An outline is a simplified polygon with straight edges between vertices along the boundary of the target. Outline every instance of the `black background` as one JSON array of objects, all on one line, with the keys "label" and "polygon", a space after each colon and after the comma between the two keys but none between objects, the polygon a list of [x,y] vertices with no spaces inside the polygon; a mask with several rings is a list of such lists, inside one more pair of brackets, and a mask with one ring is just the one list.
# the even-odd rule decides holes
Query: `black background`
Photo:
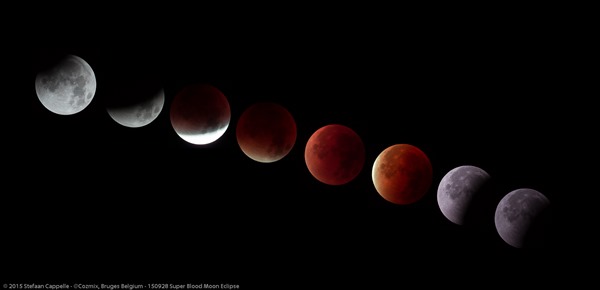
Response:
[{"label": "black background", "polygon": [[[74,36],[66,31],[63,21],[46,23],[54,32],[33,45],[27,97],[31,114],[24,159],[30,166],[26,173],[30,178],[12,205],[12,274],[25,278],[89,281],[237,283],[247,287],[270,287],[276,280],[293,285],[310,285],[324,278],[330,284],[390,282],[398,286],[402,280],[429,282],[428,277],[462,275],[463,271],[482,271],[486,278],[517,277],[545,280],[559,267],[561,227],[557,223],[565,192],[557,165],[564,157],[551,153],[573,134],[565,126],[565,98],[559,96],[566,91],[560,43],[561,26],[547,19],[526,17],[520,14],[467,13],[405,14],[383,16],[340,13],[334,18],[313,13],[279,25],[288,13],[275,19],[235,22],[226,17],[215,21],[200,20],[209,13],[176,14],[177,8],[162,22],[150,14],[130,20],[117,12],[118,26],[107,21],[96,30]],[[232,119],[226,133],[214,143],[202,146],[189,144],[176,135],[169,121],[170,102],[183,85],[206,82],[220,89],[230,101]],[[283,104],[294,116],[298,130],[296,143],[289,155],[276,163],[262,164],[245,157],[235,138],[235,124],[245,108],[261,100]],[[357,178],[344,186],[323,185],[310,175],[304,162],[304,147],[311,134],[322,126],[334,123],[346,125],[359,133],[366,147],[366,164]],[[80,56],[93,67],[97,80],[97,92],[91,104],[79,114],[61,117],[45,109],[35,95],[34,77],[46,60],[64,53]],[[433,184],[424,198],[412,205],[393,205],[379,196],[372,184],[371,167],[378,154],[389,146],[404,143],[415,145],[427,154],[433,166]],[[519,188],[532,188],[549,197],[552,207],[540,242],[530,249],[514,249],[496,234],[493,219],[495,206],[506,193]],[[152,124],[134,129],[121,126],[110,118],[103,103],[123,80],[145,77],[149,72],[159,76],[164,85],[166,101],[162,112]],[[458,226],[447,220],[439,210],[436,198],[438,182],[449,170],[462,165],[480,166],[493,178],[476,210],[479,217],[473,224]],[[367,269],[378,273],[374,276],[364,274]]]}]

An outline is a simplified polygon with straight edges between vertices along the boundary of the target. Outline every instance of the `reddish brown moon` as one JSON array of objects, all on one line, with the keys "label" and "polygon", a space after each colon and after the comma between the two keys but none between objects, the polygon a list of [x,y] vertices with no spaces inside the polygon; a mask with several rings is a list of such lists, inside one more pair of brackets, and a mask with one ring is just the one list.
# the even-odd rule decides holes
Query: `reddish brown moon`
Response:
[{"label": "reddish brown moon", "polygon": [[250,158],[256,161],[264,163],[269,163],[277,161],[283,158],[290,152],[296,141],[297,130],[295,121],[289,111],[282,106],[274,103],[266,102],[262,103],[257,103],[249,107],[243,112],[238,121],[236,129],[236,135],[238,143],[242,151]]},{"label": "reddish brown moon", "polygon": [[214,86],[207,84],[193,84],[183,88],[174,98],[171,104],[170,113],[171,124],[178,135],[187,142],[198,145],[202,145],[214,142],[224,134],[229,125],[231,116],[230,108],[228,100],[222,92]]},{"label": "reddish brown moon", "polygon": [[351,129],[345,126],[336,124],[332,124],[323,127],[314,132],[307,142],[305,150],[305,162],[311,174],[318,180],[326,184],[333,185],[340,185],[345,184],[351,181],[359,174],[363,167],[365,160],[365,148],[360,136]]},{"label": "reddish brown moon", "polygon": [[401,205],[412,204],[419,200],[426,194],[432,183],[432,167],[429,159],[425,153],[415,146],[407,144],[397,144],[387,148],[379,154],[374,163],[372,173],[372,177],[374,185],[378,193],[386,200],[392,203]]}]

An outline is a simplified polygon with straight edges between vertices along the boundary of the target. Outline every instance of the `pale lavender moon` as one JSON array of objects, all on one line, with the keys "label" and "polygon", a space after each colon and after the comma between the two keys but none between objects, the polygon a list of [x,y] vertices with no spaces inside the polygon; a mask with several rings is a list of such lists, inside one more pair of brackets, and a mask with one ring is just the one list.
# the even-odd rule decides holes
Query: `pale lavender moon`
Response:
[{"label": "pale lavender moon", "polygon": [[535,190],[527,188],[523,188],[512,191],[503,197],[499,203],[495,212],[495,224],[497,232],[504,241],[513,247],[520,248],[524,247],[525,237],[528,231],[535,219],[543,210],[549,206],[550,202],[546,196]]},{"label": "pale lavender moon", "polygon": [[466,214],[471,204],[473,197],[480,191],[483,186],[490,178],[489,174],[481,168],[469,165],[457,167],[449,171],[441,180],[438,187],[437,196],[438,206],[445,217],[452,222],[459,225],[464,224]]}]

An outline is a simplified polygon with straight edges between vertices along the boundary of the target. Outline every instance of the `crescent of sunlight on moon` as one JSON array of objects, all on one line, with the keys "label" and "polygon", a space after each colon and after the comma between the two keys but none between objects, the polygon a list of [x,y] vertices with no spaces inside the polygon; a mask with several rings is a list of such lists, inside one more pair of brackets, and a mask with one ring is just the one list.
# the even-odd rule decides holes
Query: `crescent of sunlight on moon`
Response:
[{"label": "crescent of sunlight on moon", "polygon": [[61,115],[70,115],[78,113],[87,107],[94,97],[96,89],[96,80],[95,75],[90,65],[80,57],[73,55],[69,55],[58,62],[55,66],[48,70],[39,72],[36,77],[35,84],[36,93],[41,103],[51,112]]},{"label": "crescent of sunlight on moon", "polygon": [[184,140],[190,143],[198,145],[203,145],[211,143],[215,141],[221,137],[225,132],[229,126],[225,126],[215,130],[215,131],[205,133],[201,134],[188,134],[182,133],[178,135]]}]

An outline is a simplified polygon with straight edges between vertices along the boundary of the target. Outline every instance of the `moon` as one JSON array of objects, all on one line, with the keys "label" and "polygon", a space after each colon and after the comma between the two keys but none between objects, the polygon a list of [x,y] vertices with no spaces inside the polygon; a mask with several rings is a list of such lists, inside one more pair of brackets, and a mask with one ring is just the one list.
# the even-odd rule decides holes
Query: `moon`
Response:
[{"label": "moon", "polygon": [[165,96],[162,75],[151,65],[139,61],[134,58],[129,57],[126,59],[117,61],[110,76],[110,82],[104,90],[103,99],[105,102],[107,112],[114,121],[121,125],[131,128],[137,128],[145,126],[154,121],[162,111],[165,101]]},{"label": "moon", "polygon": [[231,117],[231,112],[229,103],[226,97],[220,90],[213,86],[208,84],[193,84],[185,87],[175,96],[171,104],[170,115],[172,126],[178,135],[187,142],[197,145],[203,145],[211,143],[220,138],[225,132],[229,125]]},{"label": "moon", "polygon": [[236,135],[238,143],[242,151],[250,158],[256,161],[264,163],[270,163],[280,160],[290,152],[296,141],[297,130],[295,120],[288,110],[282,106],[274,103],[265,102],[252,105],[243,112],[238,121],[236,131]]},{"label": "moon", "polygon": [[126,127],[137,128],[148,125],[155,120],[162,110],[165,100],[164,90],[161,88],[154,90],[156,91],[145,96],[145,99],[138,100],[134,102],[127,104],[116,105],[107,107],[107,110],[111,118],[118,123]]},{"label": "moon", "polygon": [[379,154],[374,163],[372,171],[372,179],[377,192],[386,200],[395,204],[403,205],[415,203],[425,195],[430,187],[432,182],[432,166],[429,159],[425,153],[415,146],[408,144],[397,144],[387,148]]},{"label": "moon", "polygon": [[480,191],[482,187],[490,178],[489,174],[485,171],[478,167],[467,165],[457,167],[449,171],[442,179],[439,184],[437,194],[437,199],[440,210],[447,219],[456,224],[460,225],[464,224],[466,214],[468,210],[474,195]]},{"label": "moon", "polygon": [[96,91],[96,78],[94,72],[91,67],[86,61],[79,57],[74,55],[68,55],[62,59],[49,69],[38,73],[36,77],[35,84],[36,93],[43,106],[52,112],[61,115],[70,115],[78,113],[86,108],[93,99]]},{"label": "moon", "polygon": [[323,127],[314,132],[307,142],[305,150],[305,161],[309,171],[317,180],[329,185],[343,185],[353,180],[359,174],[363,167],[365,160],[365,148],[360,136],[351,129],[345,126],[337,124],[332,124]]},{"label": "moon", "polygon": [[508,244],[517,248],[523,248],[525,244],[528,232],[539,216],[550,204],[550,202],[545,195],[535,190],[527,188],[522,188],[510,192],[501,199],[495,211],[495,223],[496,229],[501,238]]}]

